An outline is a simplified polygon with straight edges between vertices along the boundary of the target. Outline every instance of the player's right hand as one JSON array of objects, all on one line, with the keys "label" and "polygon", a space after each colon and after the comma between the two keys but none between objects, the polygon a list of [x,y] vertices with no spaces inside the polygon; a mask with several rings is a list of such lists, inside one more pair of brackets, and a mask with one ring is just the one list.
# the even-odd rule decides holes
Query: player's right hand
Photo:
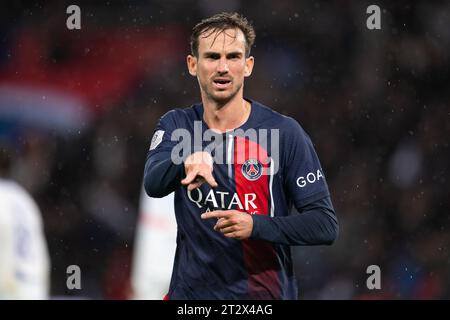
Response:
[{"label": "player's right hand", "polygon": [[195,152],[186,158],[184,164],[186,176],[181,182],[182,184],[187,186],[189,192],[196,188],[200,187],[204,182],[208,183],[212,187],[217,187],[218,185],[214,178],[212,174],[213,168],[213,160],[211,155],[207,152]]}]

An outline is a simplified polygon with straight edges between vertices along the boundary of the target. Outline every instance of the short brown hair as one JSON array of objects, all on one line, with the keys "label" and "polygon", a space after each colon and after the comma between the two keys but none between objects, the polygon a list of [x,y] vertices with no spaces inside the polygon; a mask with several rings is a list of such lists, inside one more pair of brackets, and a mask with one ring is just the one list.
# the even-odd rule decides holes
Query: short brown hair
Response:
[{"label": "short brown hair", "polygon": [[199,37],[202,34],[209,31],[213,32],[218,31],[222,32],[228,29],[240,29],[243,33],[245,37],[246,43],[245,53],[248,58],[251,48],[254,43],[256,35],[254,29],[252,25],[246,18],[241,15],[237,13],[231,13],[223,12],[225,13],[220,13],[203,20],[194,27],[192,31],[190,44],[191,48],[192,55],[198,57]]}]

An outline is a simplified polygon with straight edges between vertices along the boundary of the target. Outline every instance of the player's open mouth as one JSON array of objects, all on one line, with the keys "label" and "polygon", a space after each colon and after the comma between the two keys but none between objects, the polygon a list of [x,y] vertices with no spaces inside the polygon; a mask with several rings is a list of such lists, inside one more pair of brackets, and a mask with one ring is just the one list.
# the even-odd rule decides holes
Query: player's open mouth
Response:
[{"label": "player's open mouth", "polygon": [[216,87],[220,89],[228,87],[231,83],[231,80],[227,79],[216,79],[213,81]]}]

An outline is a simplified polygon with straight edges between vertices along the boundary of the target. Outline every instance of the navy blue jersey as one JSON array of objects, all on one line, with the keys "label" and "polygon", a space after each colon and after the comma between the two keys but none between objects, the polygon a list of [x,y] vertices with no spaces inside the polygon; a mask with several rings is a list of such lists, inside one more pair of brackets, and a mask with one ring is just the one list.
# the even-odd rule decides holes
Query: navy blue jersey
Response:
[{"label": "navy blue jersey", "polygon": [[[295,119],[284,116],[257,102],[251,100],[251,111],[248,119],[241,127],[210,139],[198,135],[199,131],[203,134],[209,129],[203,118],[203,104],[196,104],[189,108],[172,110],[161,118],[155,130],[145,166],[144,186],[150,197],[161,197],[175,191],[175,211],[178,228],[177,246],[172,277],[168,295],[170,299],[297,299],[297,288],[291,257],[290,246],[331,244],[337,236],[338,226],[324,174],[310,138]],[[228,238],[213,229],[217,219],[201,220],[201,214],[208,211],[234,209],[253,215],[253,230],[250,238],[242,241]],[[185,176],[183,161],[190,153],[206,149],[214,157],[213,176],[219,185],[213,189],[206,183],[190,192],[180,182]],[[197,134],[194,138],[195,127]]]}]

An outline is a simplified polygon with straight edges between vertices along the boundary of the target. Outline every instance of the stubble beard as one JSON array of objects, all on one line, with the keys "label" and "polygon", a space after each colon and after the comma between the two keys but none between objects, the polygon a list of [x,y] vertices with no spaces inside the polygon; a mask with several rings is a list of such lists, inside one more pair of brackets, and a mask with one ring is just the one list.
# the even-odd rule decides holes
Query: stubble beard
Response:
[{"label": "stubble beard", "polygon": [[235,88],[229,95],[224,96],[216,95],[213,91],[215,90],[208,90],[208,85],[202,86],[202,88],[206,96],[210,101],[214,102],[220,107],[225,105],[235,97],[243,86],[243,83],[242,83]]}]

